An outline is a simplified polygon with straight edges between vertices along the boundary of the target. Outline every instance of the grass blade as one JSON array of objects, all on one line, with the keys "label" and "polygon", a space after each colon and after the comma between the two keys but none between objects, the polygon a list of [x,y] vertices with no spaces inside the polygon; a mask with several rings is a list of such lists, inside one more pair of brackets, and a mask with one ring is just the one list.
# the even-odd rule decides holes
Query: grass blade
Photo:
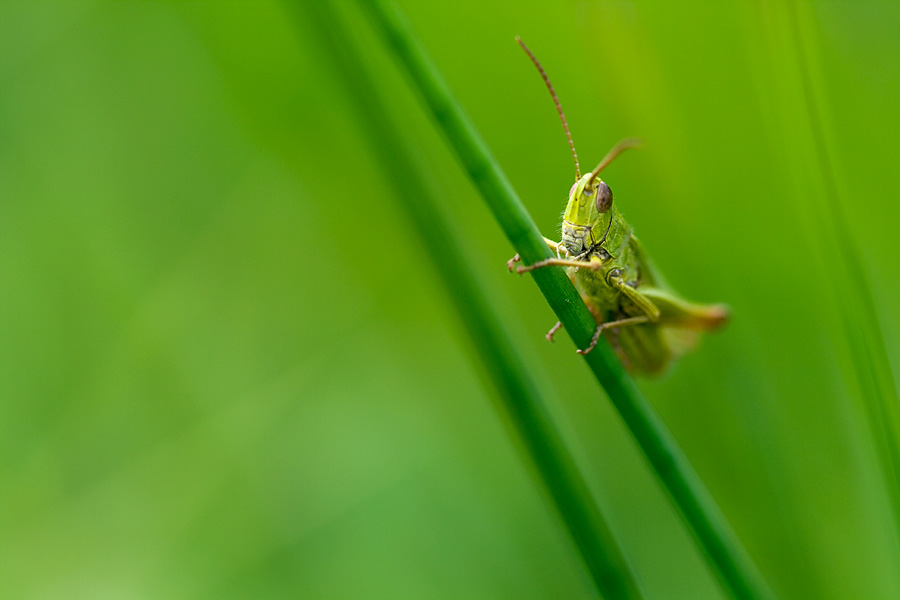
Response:
[{"label": "grass blade", "polygon": [[[736,598],[769,598],[771,594],[752,561],[741,546],[726,520],[671,435],[606,344],[584,357],[592,371],[607,393],[688,524],[695,538],[727,590]],[[539,231],[474,126],[453,98],[447,85],[422,47],[415,38],[408,23],[397,8],[380,0],[366,2],[389,45],[406,68],[433,115],[506,235],[527,264],[550,256],[542,240]],[[532,271],[534,280],[576,344],[585,348],[591,337],[596,324],[565,274],[558,268]]]},{"label": "grass blade", "polygon": [[900,533],[900,403],[867,271],[855,236],[849,230],[844,189],[836,168],[839,162],[834,146],[829,143],[830,134],[825,112],[827,108],[823,82],[815,60],[819,42],[807,8],[795,3],[786,3],[776,13],[783,22],[785,55],[794,57],[796,89],[781,88],[781,94],[795,94],[803,109],[790,116],[804,125],[805,138],[793,142],[794,148],[803,147],[791,155],[808,155],[808,163],[797,160],[794,171],[810,173],[809,181],[819,182],[819,189],[809,191],[804,212],[816,219],[813,241],[829,260],[825,275],[840,308],[838,317],[847,347],[846,378],[860,400],[867,418],[893,514],[895,532]]},{"label": "grass blade", "polygon": [[382,170],[386,173],[422,242],[423,251],[430,258],[466,328],[480,361],[497,392],[504,410],[532,461],[577,548],[598,591],[605,598],[637,599],[642,597],[634,577],[571,454],[522,358],[518,354],[469,269],[460,249],[462,245],[448,226],[437,200],[427,184],[427,176],[418,165],[410,148],[391,119],[387,103],[369,74],[363,67],[354,43],[336,10],[329,3],[311,2],[302,4],[288,3],[292,9],[302,7],[313,20],[324,45],[343,74],[349,97],[354,99],[359,120]]}]

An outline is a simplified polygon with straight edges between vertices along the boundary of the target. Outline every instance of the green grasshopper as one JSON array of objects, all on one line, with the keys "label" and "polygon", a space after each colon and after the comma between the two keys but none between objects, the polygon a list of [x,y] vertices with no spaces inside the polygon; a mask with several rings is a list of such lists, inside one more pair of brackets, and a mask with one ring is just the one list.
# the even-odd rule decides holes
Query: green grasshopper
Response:
[{"label": "green grasshopper", "polygon": [[[602,334],[606,337],[628,370],[647,374],[659,374],[672,362],[695,345],[700,332],[718,328],[728,320],[729,310],[725,305],[701,305],[684,300],[667,285],[633,233],[632,228],[613,204],[613,194],[608,184],[599,178],[599,173],[624,150],[640,145],[637,140],[627,139],[616,145],[591,172],[581,176],[577,155],[565,117],[554,89],[538,60],[520,39],[516,38],[537,68],[550,93],[560,117],[575,162],[576,180],[570,191],[561,227],[561,242],[544,239],[557,256],[526,266],[515,266],[520,260],[518,254],[509,261],[508,268],[521,274],[536,269],[551,266],[566,267],[569,275],[598,324],[588,348],[576,350],[581,355],[594,349]],[[561,325],[559,321],[546,335],[549,341]]]}]

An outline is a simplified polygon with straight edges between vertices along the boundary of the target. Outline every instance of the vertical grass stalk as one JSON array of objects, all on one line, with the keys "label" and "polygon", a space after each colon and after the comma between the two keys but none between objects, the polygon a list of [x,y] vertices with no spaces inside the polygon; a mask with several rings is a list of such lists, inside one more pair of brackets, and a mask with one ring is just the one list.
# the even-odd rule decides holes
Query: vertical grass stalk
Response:
[{"label": "vertical grass stalk", "polygon": [[[725,588],[734,598],[749,599],[770,598],[771,594],[754,564],[740,544],[727,521],[671,435],[622,367],[607,344],[602,344],[584,358],[603,387],[688,525],[696,541]],[[410,25],[396,7],[381,0],[362,0],[391,49],[404,66],[421,96],[509,240],[527,264],[551,256],[537,228],[494,158],[468,117],[455,100],[438,70],[412,32]],[[562,269],[540,269],[532,272],[534,280],[578,347],[585,347],[591,338],[596,323]]]}]

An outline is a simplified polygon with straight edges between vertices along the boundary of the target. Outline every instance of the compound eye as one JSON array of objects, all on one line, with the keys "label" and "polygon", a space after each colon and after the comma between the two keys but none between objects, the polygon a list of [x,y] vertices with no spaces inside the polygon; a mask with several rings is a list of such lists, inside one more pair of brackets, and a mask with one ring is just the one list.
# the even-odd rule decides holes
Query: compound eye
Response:
[{"label": "compound eye", "polygon": [[596,207],[599,213],[604,213],[610,210],[613,200],[613,196],[610,188],[605,182],[601,181],[597,189]]}]

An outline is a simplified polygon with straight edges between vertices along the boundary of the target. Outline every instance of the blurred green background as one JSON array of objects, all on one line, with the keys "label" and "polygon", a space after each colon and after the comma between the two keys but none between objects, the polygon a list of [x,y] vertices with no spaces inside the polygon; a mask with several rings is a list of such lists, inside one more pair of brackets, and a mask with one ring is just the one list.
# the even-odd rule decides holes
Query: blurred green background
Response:
[{"label": "blurred green background", "polygon": [[[467,335],[371,152],[318,25],[278,2],[3,2],[0,11],[0,595],[6,598],[591,598],[589,581],[497,405]],[[547,236],[555,236],[574,168],[549,96],[512,36],[521,35],[543,62],[563,102],[583,166],[590,167],[621,137],[640,136],[647,146],[616,161],[605,174],[619,205],[669,280],[690,299],[730,303],[734,320],[661,379],[640,382],[780,598],[888,598],[900,596],[900,548],[866,410],[841,290],[858,284],[836,265],[840,245],[857,250],[885,344],[867,348],[898,368],[900,344],[896,169],[900,131],[900,4],[884,2],[414,2],[399,3]],[[505,272],[513,251],[353,2],[337,5],[467,247],[472,269],[539,380],[649,598],[719,598],[722,592],[616,414],[564,335],[548,345],[542,336],[555,319],[531,281]]]}]

